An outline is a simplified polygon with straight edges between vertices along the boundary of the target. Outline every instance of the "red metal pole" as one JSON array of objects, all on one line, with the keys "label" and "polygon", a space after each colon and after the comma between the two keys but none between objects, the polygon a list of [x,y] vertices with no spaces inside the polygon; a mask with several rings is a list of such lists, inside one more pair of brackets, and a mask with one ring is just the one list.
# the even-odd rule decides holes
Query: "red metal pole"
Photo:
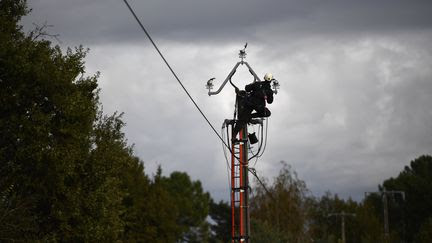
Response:
[{"label": "red metal pole", "polygon": [[[244,236],[244,217],[243,213],[244,207],[243,209],[244,199],[244,192],[243,188],[244,184],[244,177],[243,170],[244,162],[243,145],[244,147],[243,142],[240,142],[239,151],[240,151],[239,158],[239,166],[240,178],[239,182],[240,191],[239,189],[240,198],[239,209],[240,213],[239,217],[240,217],[239,223],[240,231],[240,237]],[[240,141],[243,141],[243,135],[244,129],[240,129],[239,135]]]},{"label": "red metal pole", "polygon": [[235,189],[234,191],[235,185],[235,157],[234,150],[235,152],[235,147],[234,143],[232,143],[232,147],[231,162],[231,222],[232,230],[231,228],[232,242],[234,243],[235,235]]}]

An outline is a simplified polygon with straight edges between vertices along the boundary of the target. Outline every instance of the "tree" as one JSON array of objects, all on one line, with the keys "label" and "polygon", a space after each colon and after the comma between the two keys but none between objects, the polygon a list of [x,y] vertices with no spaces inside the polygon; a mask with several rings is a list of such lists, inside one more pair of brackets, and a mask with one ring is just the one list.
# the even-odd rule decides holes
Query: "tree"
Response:
[{"label": "tree", "polygon": [[[131,152],[125,143],[120,131],[122,124],[119,119],[113,117],[102,120],[102,116],[98,116],[98,102],[97,75],[85,77],[84,58],[87,52],[80,46],[73,51],[69,48],[64,55],[58,46],[52,47],[49,41],[38,38],[37,31],[27,35],[23,34],[18,22],[27,12],[26,1],[1,0],[0,8],[0,101],[0,191],[2,195],[0,214],[2,218],[15,219],[0,225],[0,238],[10,240],[29,241],[33,240],[52,241],[61,239],[67,241],[110,241],[116,239],[123,229],[119,216],[121,211],[121,193],[117,169],[129,166]],[[109,154],[101,151],[112,151]]]},{"label": "tree", "polygon": [[422,225],[427,225],[428,219],[432,217],[432,213],[430,209],[432,206],[432,156],[427,155],[423,155],[410,162],[410,166],[406,166],[402,172],[395,178],[386,179],[383,183],[383,187],[387,190],[399,190],[405,192],[405,200],[404,202],[400,196],[396,196],[389,205],[390,224],[394,232],[399,235],[405,240],[409,242],[415,242],[414,239],[421,229]]},{"label": "tree", "polygon": [[[332,195],[330,192],[326,192],[322,197],[317,199],[313,198],[310,199],[311,206],[309,210],[310,222],[310,226],[309,231],[312,238],[317,240],[320,242],[337,242],[337,239],[341,239],[341,228],[340,217],[330,217],[330,214],[339,213],[343,211],[349,213],[353,213],[352,208],[348,207],[347,203],[336,195]],[[347,219],[346,223],[351,222],[351,219]],[[352,227],[346,227],[346,229],[350,229]],[[351,238],[348,235],[347,238]]]},{"label": "tree", "polygon": [[200,181],[192,181],[186,173],[174,172],[168,177],[162,177],[161,168],[152,180],[145,176],[143,162],[133,154],[133,149],[128,144],[122,129],[124,125],[120,114],[104,115],[99,105],[98,74],[89,77],[85,75],[84,59],[88,51],[81,47],[62,52],[59,46],[52,46],[50,41],[43,39],[47,35],[42,28],[38,28],[26,36],[18,22],[28,12],[25,0],[0,0],[0,7],[0,222],[0,241],[38,241],[111,242],[118,241],[171,242],[179,241],[206,242],[209,236],[209,226],[206,221],[210,198],[209,194],[203,191]]},{"label": "tree", "polygon": [[307,195],[308,191],[304,182],[298,178],[296,173],[285,162],[281,162],[282,167],[271,188],[267,184],[268,192],[260,185],[256,188],[253,196],[251,199],[251,217],[258,222],[266,223],[265,227],[272,226],[274,231],[283,234],[288,241],[297,242],[309,242],[310,240],[307,233],[306,223],[308,220],[307,210],[308,206],[307,201]]},{"label": "tree", "polygon": [[420,228],[419,232],[416,234],[415,238],[415,242],[423,243],[427,243],[431,241],[432,237],[432,218],[429,218]]},{"label": "tree", "polygon": [[137,164],[125,174],[124,186],[126,193],[123,202],[126,210],[122,216],[125,226],[124,234],[122,239],[125,241],[160,242],[209,242],[209,226],[206,220],[210,199],[209,194],[203,191],[200,181],[192,181],[186,173],[178,172],[174,172],[168,177],[162,176],[162,169],[159,167],[155,176],[150,181],[144,173],[142,165]]},{"label": "tree", "polygon": [[357,215],[355,220],[356,224],[354,227],[357,227],[358,230],[354,232],[354,237],[355,235],[356,242],[373,243],[378,242],[382,242],[382,222],[379,220],[382,218],[380,214],[376,212],[374,206],[374,202],[369,200],[369,197],[360,203],[356,211],[356,215]]},{"label": "tree", "polygon": [[179,227],[176,222],[176,218],[178,214],[175,206],[175,201],[165,186],[164,181],[163,183],[162,169],[159,167],[155,176],[150,182],[149,187],[147,192],[143,192],[138,196],[132,197],[137,200],[135,205],[137,218],[130,220],[129,222],[136,225],[129,233],[128,240],[132,239],[132,241],[153,242],[176,242],[179,238]]},{"label": "tree", "polygon": [[123,190],[124,194],[122,201],[124,208],[124,210],[121,216],[124,226],[124,231],[122,237],[122,241],[131,242],[141,241],[150,242],[155,239],[156,240],[154,227],[149,223],[151,214],[149,210],[153,209],[149,206],[154,200],[150,197],[151,193],[150,188],[151,187],[149,178],[145,175],[143,162],[135,157],[133,162],[129,168],[125,168],[123,169],[121,186]]},{"label": "tree", "polygon": [[211,225],[212,234],[211,237],[211,242],[221,242],[226,243],[231,241],[231,208],[226,202],[222,201],[215,203],[212,199],[210,202],[210,208],[209,215],[216,224]]},{"label": "tree", "polygon": [[253,230],[251,233],[251,240],[253,240],[253,242],[260,243],[266,243],[270,242],[275,243],[282,243],[289,242],[289,240],[287,236],[282,232],[277,229],[273,226],[272,226],[270,222],[263,221],[256,219],[251,218],[251,227]]},{"label": "tree", "polygon": [[190,177],[185,173],[181,172],[172,172],[169,177],[162,178],[162,182],[166,187],[168,192],[173,199],[174,204],[171,207],[176,214],[176,223],[178,226],[178,236],[182,241],[193,242],[200,242],[207,241],[209,226],[205,219],[208,215],[210,201],[210,197],[209,193],[203,191],[200,181],[191,181]]},{"label": "tree", "polygon": [[346,200],[340,198],[328,192],[320,198],[310,198],[311,202],[309,217],[309,231],[311,238],[318,242],[336,242],[341,241],[341,217],[334,216],[330,217],[331,214],[346,213],[355,214],[355,216],[345,216],[345,231],[346,241],[354,243],[359,242],[380,242],[381,238],[381,226],[377,217],[374,213],[374,209],[371,205],[370,201],[359,203],[350,199]]}]

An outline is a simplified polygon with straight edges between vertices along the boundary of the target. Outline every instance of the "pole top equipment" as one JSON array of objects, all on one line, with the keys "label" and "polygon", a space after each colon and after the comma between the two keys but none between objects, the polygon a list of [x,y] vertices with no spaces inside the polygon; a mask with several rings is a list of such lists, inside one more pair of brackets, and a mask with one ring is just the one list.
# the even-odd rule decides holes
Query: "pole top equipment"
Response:
[{"label": "pole top equipment", "polygon": [[245,43],[244,48],[239,51],[239,57],[241,60],[242,65],[244,60],[245,59],[247,54],[246,51],[246,49],[248,44],[246,41],[246,45]]},{"label": "pole top equipment", "polygon": [[230,82],[232,77],[235,73],[240,64],[241,65],[246,65],[249,71],[252,75],[254,78],[254,82],[258,81],[262,81],[260,79],[254,71],[246,61],[244,61],[247,55],[246,50],[248,43],[244,44],[244,48],[239,51],[239,57],[242,61],[237,62],[233,69],[231,71],[226,78],[217,91],[211,91],[213,88],[213,82],[215,78],[209,79],[206,84],[206,88],[209,90],[208,94],[209,96],[219,94],[229,80]]}]

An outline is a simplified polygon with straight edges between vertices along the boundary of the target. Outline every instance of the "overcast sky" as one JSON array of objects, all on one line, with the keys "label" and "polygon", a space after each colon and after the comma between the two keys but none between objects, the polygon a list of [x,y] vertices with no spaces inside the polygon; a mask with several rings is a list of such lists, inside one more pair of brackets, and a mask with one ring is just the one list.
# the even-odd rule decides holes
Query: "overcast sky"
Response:
[{"label": "overcast sky", "polygon": [[[370,0],[358,1],[336,0],[234,0],[175,0],[128,0],[187,88],[218,130],[225,118],[232,118],[235,97],[233,89],[227,86],[220,95],[208,97],[204,84],[209,78],[216,77],[215,87],[222,82],[238,60],[238,52],[245,42],[249,43],[247,61],[259,76],[271,71],[282,86],[269,108],[272,112],[269,122],[268,144],[264,156],[255,164],[259,175],[270,179],[278,174],[281,159],[291,165],[315,196],[319,196],[328,190],[345,198],[361,199],[366,191],[374,191],[383,180],[396,176],[410,161],[423,154],[432,154],[432,0]],[[122,0],[27,0],[33,12],[21,22],[28,31],[34,23],[55,25],[48,30],[53,34],[59,34],[62,48],[83,45],[91,50],[85,62],[89,76],[100,70],[101,101],[107,114],[117,111],[125,112],[124,119],[127,124],[124,130],[130,144],[135,144],[135,153],[145,162],[146,172],[151,175],[159,163],[166,174],[176,170],[185,171],[195,180],[199,179],[216,200],[229,198],[226,165],[220,142],[197,111],[140,29]],[[242,86],[254,80],[245,67],[240,67],[233,81]]]}]

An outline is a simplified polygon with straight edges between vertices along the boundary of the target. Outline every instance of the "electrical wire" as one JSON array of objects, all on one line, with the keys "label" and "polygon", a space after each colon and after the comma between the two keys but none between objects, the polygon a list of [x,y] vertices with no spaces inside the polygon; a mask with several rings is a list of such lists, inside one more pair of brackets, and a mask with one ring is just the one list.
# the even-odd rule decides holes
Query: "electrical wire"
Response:
[{"label": "electrical wire", "polygon": [[250,173],[255,176],[255,177],[261,185],[267,194],[273,199],[272,195],[265,185],[260,179],[257,174],[255,169],[253,168],[247,167],[249,168],[247,168]]},{"label": "electrical wire", "polygon": [[[247,167],[248,171],[254,176],[261,185],[266,192],[271,196],[271,194],[268,190],[265,185],[258,176],[255,168],[252,168],[248,166]],[[227,164],[227,168],[230,168],[229,170],[228,173],[230,172],[232,168],[231,169],[229,165],[229,162],[225,147],[226,146],[223,146],[224,156]],[[228,125],[226,128],[227,138],[228,138],[227,141],[229,145],[229,138]],[[241,163],[240,161],[230,149],[232,156],[233,156]],[[224,128],[223,126],[222,129],[221,133],[224,134],[223,130]],[[255,166],[257,159],[258,161],[258,155],[257,157],[254,166]],[[231,183],[229,180],[229,184],[231,185]],[[248,163],[246,163],[246,165],[250,164]],[[267,124],[268,126],[268,123]]]},{"label": "electrical wire", "polygon": [[[137,16],[132,8],[129,4],[127,0],[123,0],[129,10],[134,17],[137,22],[156,50],[175,78],[184,91],[192,102],[203,117],[214,132],[221,141],[225,147],[229,149],[234,156],[238,159],[228,145],[221,136],[216,130],[215,128],[203,112],[190,94],[185,87],[166,59],[156,44],[153,40],[148,32]],[[265,186],[261,181],[256,174],[252,172],[250,168],[248,166],[248,169],[257,179],[266,191],[268,192],[268,191]]]},{"label": "electrical wire", "polygon": [[[251,157],[250,161],[251,160],[254,158],[255,160],[253,163],[253,167],[255,167],[258,161],[259,157],[260,156],[255,156],[255,159],[254,157]],[[260,137],[262,141],[262,135],[263,137],[262,133],[260,136]],[[258,150],[258,154],[259,152],[259,151],[261,148],[261,146]]]},{"label": "electrical wire", "polygon": [[[229,190],[231,190],[231,181],[230,176],[231,168],[229,164],[229,162],[226,151],[226,147],[222,144],[223,151],[225,160],[226,160],[227,173],[228,181]],[[223,139],[224,137],[224,130],[223,132],[224,126],[222,126],[221,132]]]},{"label": "electrical wire", "polygon": [[264,141],[263,138],[263,124],[258,125],[260,126],[261,130],[259,134],[260,139],[260,143],[257,151],[254,155],[253,151],[251,154],[252,154],[251,158],[248,159],[251,160],[256,157],[257,160],[260,157],[258,156],[262,148],[263,142]]},{"label": "electrical wire", "polygon": [[259,157],[258,158],[262,156],[264,154],[267,144],[268,127],[269,118],[270,117],[267,117],[266,122],[266,129],[265,138],[264,147],[261,154],[257,156]]},{"label": "electrical wire", "polygon": [[[222,144],[223,151],[225,160],[226,160],[227,167],[228,167],[230,171],[231,169],[229,165],[229,162],[228,157],[226,151],[226,147]],[[223,129],[224,130],[223,126],[221,132],[223,138],[225,139],[224,133]]]},{"label": "electrical wire", "polygon": [[229,148],[228,146],[214,127],[200,108],[187,90],[174,71],[164,56],[161,52],[156,44],[153,40],[150,35],[137,16],[132,8],[127,1],[128,0],[123,0],[126,5],[148,38],[167,66],[184,91],[192,102],[214,132],[224,144],[227,148]]}]

